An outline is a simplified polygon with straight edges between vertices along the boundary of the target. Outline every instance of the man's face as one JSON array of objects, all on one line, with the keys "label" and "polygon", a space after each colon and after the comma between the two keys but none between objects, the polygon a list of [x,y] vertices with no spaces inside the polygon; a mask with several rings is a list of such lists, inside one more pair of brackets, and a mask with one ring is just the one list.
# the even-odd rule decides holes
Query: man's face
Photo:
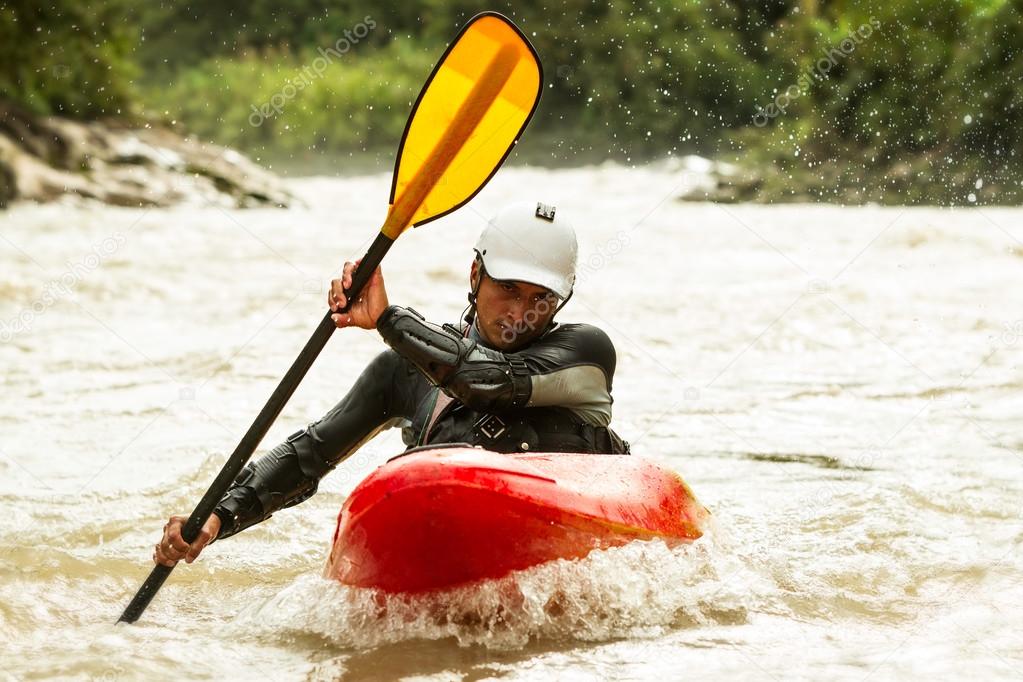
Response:
[{"label": "man's face", "polygon": [[[489,345],[501,351],[513,351],[527,344],[545,329],[553,317],[558,305],[558,298],[548,289],[524,282],[505,280],[495,280],[484,274],[477,295],[477,324],[481,333]],[[470,284],[474,286],[480,275],[478,264],[474,262],[470,276]]]}]

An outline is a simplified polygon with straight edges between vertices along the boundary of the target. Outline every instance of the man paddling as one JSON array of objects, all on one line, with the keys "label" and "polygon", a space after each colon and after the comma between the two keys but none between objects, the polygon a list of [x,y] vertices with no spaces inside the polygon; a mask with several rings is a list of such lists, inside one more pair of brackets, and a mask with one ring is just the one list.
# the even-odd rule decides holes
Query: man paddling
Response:
[{"label": "man paddling", "polygon": [[[460,325],[434,325],[410,308],[389,305],[382,275],[378,267],[358,300],[345,312],[331,316],[337,326],[376,329],[389,347],[368,365],[345,397],[324,416],[245,467],[190,546],[180,535],[185,516],[171,516],[154,551],[154,562],[170,566],[183,558],[190,564],[211,540],[227,537],[268,518],[275,511],[298,504],[315,493],[321,478],[383,429],[401,425],[403,442],[409,447],[457,442],[475,444],[497,452],[559,452],[628,453],[628,445],[610,429],[611,387],[616,361],[615,349],[605,332],[589,324],[556,324],[553,318],[573,294],[578,241],[571,226],[546,204],[517,203],[502,209],[479,236],[470,273],[469,307]],[[345,263],[341,279],[333,279],[328,299],[331,311],[343,310],[356,263]]]}]

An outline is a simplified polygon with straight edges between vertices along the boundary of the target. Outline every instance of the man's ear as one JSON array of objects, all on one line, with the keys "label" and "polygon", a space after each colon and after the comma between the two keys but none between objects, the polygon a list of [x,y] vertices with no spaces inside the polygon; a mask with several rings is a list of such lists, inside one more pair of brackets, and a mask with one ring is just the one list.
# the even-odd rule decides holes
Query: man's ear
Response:
[{"label": "man's ear", "polygon": [[470,291],[476,291],[479,283],[480,274],[479,263],[479,259],[475,258],[472,264],[470,272]]}]

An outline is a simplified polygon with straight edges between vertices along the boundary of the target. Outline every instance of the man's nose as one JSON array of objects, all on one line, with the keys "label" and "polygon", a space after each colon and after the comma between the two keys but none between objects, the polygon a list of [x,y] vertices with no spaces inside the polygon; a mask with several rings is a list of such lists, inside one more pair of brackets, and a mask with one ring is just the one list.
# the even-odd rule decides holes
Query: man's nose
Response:
[{"label": "man's nose", "polygon": [[509,303],[507,312],[508,316],[512,322],[517,323],[523,319],[527,309],[527,302],[522,299],[515,299]]}]

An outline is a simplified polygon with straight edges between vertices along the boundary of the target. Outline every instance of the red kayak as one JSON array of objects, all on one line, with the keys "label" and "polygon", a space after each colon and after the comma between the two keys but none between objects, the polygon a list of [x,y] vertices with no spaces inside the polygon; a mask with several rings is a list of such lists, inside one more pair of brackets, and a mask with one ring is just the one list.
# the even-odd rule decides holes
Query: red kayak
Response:
[{"label": "red kayak", "polygon": [[552,453],[506,455],[466,446],[419,450],[390,460],[359,484],[342,506],[325,575],[348,585],[377,588],[391,592],[421,592],[503,575],[556,559],[580,559],[593,550],[623,545],[633,540],[659,538],[672,545],[699,539],[708,513],[677,474],[637,456]]}]

